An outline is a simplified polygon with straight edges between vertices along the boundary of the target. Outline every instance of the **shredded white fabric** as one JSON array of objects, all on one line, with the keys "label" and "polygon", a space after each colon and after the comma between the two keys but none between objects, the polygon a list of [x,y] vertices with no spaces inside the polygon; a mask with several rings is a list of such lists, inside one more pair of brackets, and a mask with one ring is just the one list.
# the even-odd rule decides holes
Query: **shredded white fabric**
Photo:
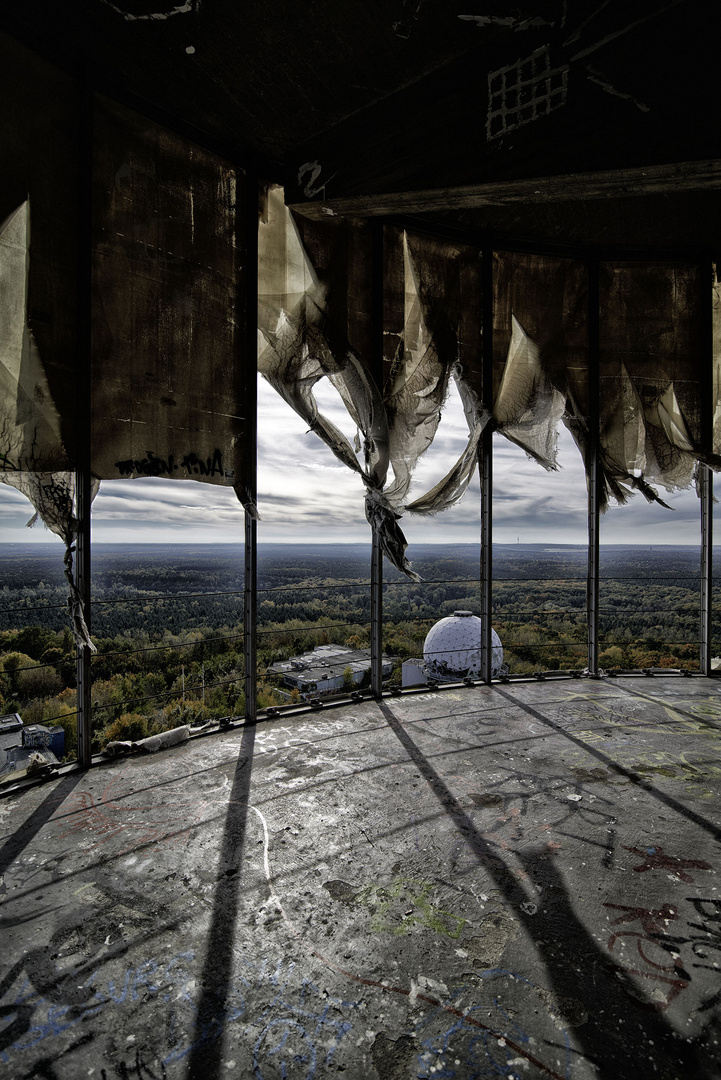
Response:
[{"label": "shredded white fabric", "polygon": [[39,517],[65,544],[64,570],[69,589],[68,606],[73,635],[77,645],[95,650],[86,623],[83,603],[73,574],[73,554],[77,531],[77,520],[74,510],[75,478],[62,441],[60,417],[53,401],[41,357],[27,323],[27,297],[30,245],[30,202],[25,200],[0,227],[0,480],[24,494],[36,510],[28,523],[31,527]]},{"label": "shredded white fabric", "polygon": [[[332,219],[318,223],[296,217],[284,206],[282,188],[268,189],[259,229],[258,366],[262,375],[346,467],[357,473],[365,486],[365,514],[389,562],[415,581],[400,523],[403,512],[433,516],[460,501],[477,470],[481,438],[488,424],[548,470],[555,468],[559,423],[565,423],[588,466],[590,450],[585,269],[571,259],[504,253],[494,254],[494,358],[496,392],[481,385],[480,258],[470,248],[387,226],[386,278],[384,282],[385,377],[374,378],[369,349],[372,279],[368,223]],[[704,445],[700,434],[700,386],[694,349],[698,318],[692,301],[700,281],[686,268],[602,264],[604,285],[602,383],[599,423],[601,506],[613,498],[623,504],[635,490],[665,506],[653,484],[675,491],[695,483],[700,463],[719,470],[721,461],[721,286],[714,282],[714,445]],[[77,643],[92,648],[72,567],[77,529],[73,465],[63,444],[61,419],[53,399],[45,367],[27,320],[31,209],[25,201],[0,226],[0,479],[26,494],[44,523],[65,541],[70,615]],[[94,473],[98,476],[176,475],[233,486],[247,511],[257,517],[254,501],[243,485],[238,388],[214,374],[207,396],[196,401],[192,390],[151,401],[143,388],[118,383],[117,365],[94,359]],[[414,471],[436,438],[451,378],[456,381],[468,427],[468,438],[452,468],[428,492],[408,501]],[[319,410],[313,388],[325,377],[335,386],[357,431],[352,441]],[[112,272],[108,272],[104,300],[112,309]],[[163,352],[157,341],[149,365]],[[213,300],[224,309],[224,293]]]}]

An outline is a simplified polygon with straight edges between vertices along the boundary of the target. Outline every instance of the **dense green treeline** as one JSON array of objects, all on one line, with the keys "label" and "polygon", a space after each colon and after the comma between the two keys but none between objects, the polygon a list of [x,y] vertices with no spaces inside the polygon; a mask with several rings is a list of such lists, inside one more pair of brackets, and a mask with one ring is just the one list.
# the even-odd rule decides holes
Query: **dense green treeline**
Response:
[{"label": "dense green treeline", "polygon": [[[93,659],[93,729],[96,748],[114,738],[136,738],[183,723],[194,723],[244,712],[243,581],[242,548],[227,546],[126,547],[106,545],[94,549],[92,631],[99,652]],[[362,545],[261,548],[259,561],[258,618],[259,706],[285,702],[265,673],[269,664],[331,641],[362,649],[369,646],[368,548]],[[75,652],[65,613],[65,584],[57,547],[43,552],[6,544],[0,599],[4,629],[0,633],[0,712],[20,712],[25,722],[61,723],[65,730],[68,757],[75,753]],[[602,549],[600,663],[605,668],[698,667],[699,605],[699,558],[696,549],[674,548]],[[586,666],[586,548],[510,546],[494,549],[494,625],[501,638],[511,675]],[[402,659],[422,655],[424,638],[433,622],[459,608],[479,611],[478,548],[421,546],[411,554],[423,581],[413,584],[386,566],[384,586],[384,652],[398,659],[392,679],[399,682]],[[721,620],[716,620],[713,639],[721,645]]]}]

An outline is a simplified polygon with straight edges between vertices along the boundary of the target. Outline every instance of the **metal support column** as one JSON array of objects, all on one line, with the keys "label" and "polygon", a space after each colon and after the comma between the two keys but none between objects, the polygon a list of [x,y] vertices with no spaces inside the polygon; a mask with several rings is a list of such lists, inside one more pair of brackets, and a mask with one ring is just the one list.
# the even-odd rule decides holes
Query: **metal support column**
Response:
[{"label": "metal support column", "polygon": [[[371,651],[371,690],[374,697],[378,699],[382,696],[383,608],[383,555],[378,531],[373,526],[372,530],[370,603],[371,625],[370,641]],[[381,390],[383,386],[383,269],[384,262],[382,222],[372,221],[372,235],[372,375]]]},{"label": "metal support column", "polygon": [[378,533],[374,530],[372,536],[371,565],[371,688],[374,698],[380,698],[382,693],[382,598],[383,576],[383,556]]},{"label": "metal support column", "polygon": [[[77,522],[75,561],[75,579],[83,603],[86,626],[91,629],[91,319],[92,251],[93,92],[87,78],[79,84],[79,114],[77,268],[77,373],[76,391],[77,413],[75,429],[76,437],[75,510]],[[76,646],[77,712],[77,760],[81,767],[90,766],[92,754],[91,650],[86,646]]]},{"label": "metal support column", "polygon": [[709,675],[711,671],[712,635],[713,514],[713,477],[711,469],[704,465],[699,465],[700,479],[701,545],[700,588],[700,671],[702,675]]},{"label": "metal support column", "polygon": [[[493,435],[492,424],[488,423],[483,431],[479,466],[481,485],[481,537],[480,566],[481,646],[481,679],[490,685],[492,677],[492,489]],[[482,257],[482,366],[483,400],[487,408],[493,408],[493,327],[494,295],[493,250],[484,250]]]},{"label": "metal support column", "polygon": [[[699,464],[701,531],[700,601],[700,651],[699,662],[701,675],[711,674],[713,591],[713,476],[710,467]],[[713,289],[706,275],[707,265],[702,265],[701,281],[705,283],[705,290],[702,295],[704,330],[701,407],[701,444],[713,450],[714,378]],[[707,270],[713,270],[710,264]]]},{"label": "metal support column", "polygon": [[[244,321],[244,412],[245,434],[244,477],[246,494],[255,506],[257,498],[257,326],[258,286],[258,205],[259,189],[257,175],[248,172],[245,179],[245,213],[239,211],[239,219],[243,224],[243,243],[245,252],[243,313]],[[246,509],[244,526],[245,536],[244,567],[244,665],[245,723],[255,723],[257,716],[257,521]]]},{"label": "metal support column", "polygon": [[586,477],[588,497],[588,558],[587,581],[587,635],[588,651],[587,670],[590,676],[599,676],[599,586],[600,564],[600,435],[599,424],[600,402],[600,350],[599,327],[599,265],[595,260],[588,263],[588,368],[589,422],[588,457],[586,465]]}]

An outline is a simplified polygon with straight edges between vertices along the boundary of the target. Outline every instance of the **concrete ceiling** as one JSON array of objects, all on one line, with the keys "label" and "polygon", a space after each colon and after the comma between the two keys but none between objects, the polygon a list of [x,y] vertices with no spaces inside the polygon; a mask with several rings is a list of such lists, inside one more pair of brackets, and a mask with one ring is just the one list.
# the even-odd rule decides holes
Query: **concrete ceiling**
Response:
[{"label": "concrete ceiling", "polygon": [[285,182],[288,201],[311,213],[420,214],[446,226],[495,235],[569,244],[715,247],[720,240],[721,130],[714,117],[719,8],[699,0],[601,0],[585,5],[561,0],[470,2],[463,0],[276,0],[95,0],[50,6],[43,0],[0,0],[5,29],[63,69],[86,75],[94,86],[259,169],[264,176]]}]

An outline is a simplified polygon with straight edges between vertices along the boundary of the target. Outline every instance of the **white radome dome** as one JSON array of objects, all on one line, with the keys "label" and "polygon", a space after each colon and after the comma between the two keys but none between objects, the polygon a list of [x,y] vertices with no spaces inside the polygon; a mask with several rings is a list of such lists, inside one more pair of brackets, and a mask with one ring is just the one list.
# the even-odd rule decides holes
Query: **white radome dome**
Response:
[{"label": "white radome dome", "polygon": [[[476,678],[480,677],[482,620],[468,611],[456,611],[453,615],[440,620],[431,628],[424,642],[424,665],[429,675],[443,679]],[[496,631],[491,629],[492,645],[491,673],[494,678],[500,674],[503,663],[503,649]]]}]

